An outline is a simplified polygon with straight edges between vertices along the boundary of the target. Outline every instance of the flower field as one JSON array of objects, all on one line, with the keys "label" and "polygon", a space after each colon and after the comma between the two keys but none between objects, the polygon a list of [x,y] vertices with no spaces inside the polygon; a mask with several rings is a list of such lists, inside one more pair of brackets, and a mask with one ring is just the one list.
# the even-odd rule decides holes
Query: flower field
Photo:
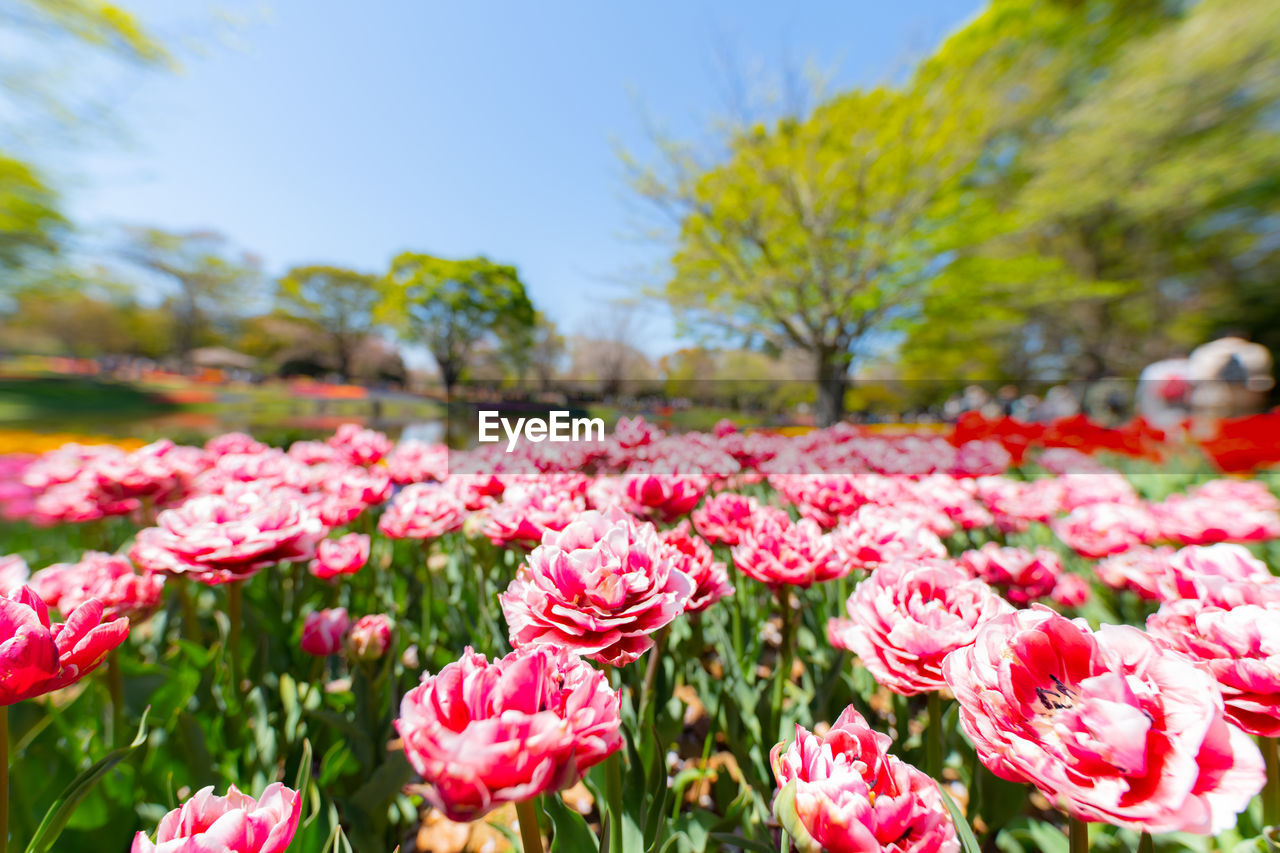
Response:
[{"label": "flower field", "polygon": [[276,449],[234,432],[200,446],[67,444],[37,453],[0,455],[0,594],[0,745],[6,754],[0,851],[323,851],[610,851],[628,853],[715,851],[1267,851],[1280,816],[1280,545],[1274,421],[1229,422],[1201,442],[1139,423],[1111,430],[1080,418],[1044,425],[967,418],[946,432],[872,432],[843,425],[796,435],[744,432],[724,421],[711,433],[671,434],[625,417],[604,441],[454,451],[346,425],[329,438]]}]

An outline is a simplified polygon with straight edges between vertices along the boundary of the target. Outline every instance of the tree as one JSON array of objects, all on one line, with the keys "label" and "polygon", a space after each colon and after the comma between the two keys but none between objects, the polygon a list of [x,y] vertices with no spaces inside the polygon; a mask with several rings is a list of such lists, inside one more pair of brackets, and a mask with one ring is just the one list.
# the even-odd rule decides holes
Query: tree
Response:
[{"label": "tree", "polygon": [[964,117],[940,108],[935,97],[884,88],[847,92],[816,108],[809,116],[736,129],[721,162],[704,168],[686,156],[671,156],[671,175],[661,176],[653,169],[637,171],[632,182],[639,194],[679,223],[670,279],[660,293],[689,327],[710,329],[751,346],[801,350],[809,355],[817,390],[819,423],[830,424],[841,417],[852,364],[881,346],[891,332],[915,316],[941,247],[931,240],[936,209],[971,162],[973,150],[955,130]]},{"label": "tree", "polygon": [[[1071,125],[1110,87],[1131,88],[1133,57],[1182,21],[1185,4],[1163,0],[994,0],[985,12],[951,38],[915,71],[912,91],[939,93],[966,116],[978,117],[978,153],[953,200],[956,211],[945,227],[952,250],[934,277],[921,317],[899,349],[910,377],[945,382],[961,379],[1095,378],[1136,369],[1194,334],[1178,316],[1172,289],[1160,284],[1168,269],[1165,237],[1120,213],[1123,191],[1110,173],[1137,154],[1129,143],[1149,121],[1157,127],[1184,114],[1172,102],[1158,108],[1148,97],[1129,102],[1113,124],[1095,124],[1088,133],[1071,133]],[[1099,204],[1081,207],[1077,202],[1092,186],[1100,190]],[[1161,49],[1160,65],[1180,63],[1181,51]],[[1046,169],[1059,177],[1053,190],[1042,191]],[[1184,99],[1186,92],[1166,91],[1173,100]],[[1094,163],[1083,163],[1084,152],[1093,152]]]},{"label": "tree", "polygon": [[386,278],[387,297],[378,315],[396,326],[408,341],[425,346],[435,359],[448,394],[452,394],[458,383],[465,376],[476,347],[483,342],[497,348],[503,342],[527,334],[535,322],[535,311],[515,268],[495,263],[483,257],[460,260],[451,260],[420,253],[406,252],[394,258]]},{"label": "tree", "polygon": [[191,351],[207,336],[218,321],[227,319],[243,301],[250,285],[259,279],[259,261],[251,255],[234,250],[223,235],[209,231],[169,232],[154,228],[129,229],[122,254],[130,262],[161,277],[175,289],[167,304],[173,316],[175,349],[185,364]]},{"label": "tree", "polygon": [[61,233],[69,225],[58,209],[59,197],[32,165],[0,154],[0,271],[12,271],[30,261],[33,255],[47,255],[56,251]]},{"label": "tree", "polygon": [[313,326],[327,337],[340,374],[345,380],[351,377],[353,357],[361,343],[375,328],[375,310],[383,296],[382,282],[378,277],[344,268],[327,266],[300,266],[290,269],[277,283],[277,306],[284,314]]}]

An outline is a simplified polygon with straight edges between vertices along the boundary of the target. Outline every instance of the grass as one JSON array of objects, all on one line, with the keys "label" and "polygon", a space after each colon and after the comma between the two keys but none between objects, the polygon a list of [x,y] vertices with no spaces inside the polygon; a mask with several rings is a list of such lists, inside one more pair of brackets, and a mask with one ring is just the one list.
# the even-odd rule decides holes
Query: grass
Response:
[{"label": "grass", "polygon": [[30,422],[47,421],[62,424],[83,422],[87,419],[130,419],[158,415],[173,411],[176,407],[134,385],[77,377],[42,377],[26,379],[0,379],[0,421]]}]

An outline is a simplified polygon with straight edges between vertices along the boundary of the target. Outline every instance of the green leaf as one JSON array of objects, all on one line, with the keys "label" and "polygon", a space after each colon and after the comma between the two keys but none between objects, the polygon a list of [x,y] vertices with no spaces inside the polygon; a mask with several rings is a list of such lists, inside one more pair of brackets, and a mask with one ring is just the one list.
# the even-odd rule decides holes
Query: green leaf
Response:
[{"label": "green leaf", "polygon": [[981,848],[975,837],[967,820],[947,790],[940,785],[938,789],[955,826],[957,834],[965,853],[981,853]]},{"label": "green leaf", "polygon": [[28,853],[45,853],[50,850],[74,813],[78,804],[90,793],[100,779],[117,764],[147,740],[147,719],[150,709],[146,708],[143,713],[136,736],[130,745],[113,750],[76,777],[50,806],[26,849]]},{"label": "green leaf", "polygon": [[550,847],[550,853],[574,853],[600,850],[600,844],[592,833],[584,817],[576,811],[566,806],[559,795],[553,794],[542,797],[542,806],[551,820],[554,831]]}]

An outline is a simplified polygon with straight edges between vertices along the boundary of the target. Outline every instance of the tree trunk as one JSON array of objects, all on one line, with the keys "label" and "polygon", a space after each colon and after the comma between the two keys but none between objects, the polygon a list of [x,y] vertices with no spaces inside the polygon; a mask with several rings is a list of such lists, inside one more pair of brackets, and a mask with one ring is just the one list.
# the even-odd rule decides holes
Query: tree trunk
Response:
[{"label": "tree trunk", "polygon": [[818,427],[828,427],[840,421],[844,415],[844,400],[848,382],[849,359],[846,354],[827,351],[820,351],[815,354],[817,394],[816,419]]}]

